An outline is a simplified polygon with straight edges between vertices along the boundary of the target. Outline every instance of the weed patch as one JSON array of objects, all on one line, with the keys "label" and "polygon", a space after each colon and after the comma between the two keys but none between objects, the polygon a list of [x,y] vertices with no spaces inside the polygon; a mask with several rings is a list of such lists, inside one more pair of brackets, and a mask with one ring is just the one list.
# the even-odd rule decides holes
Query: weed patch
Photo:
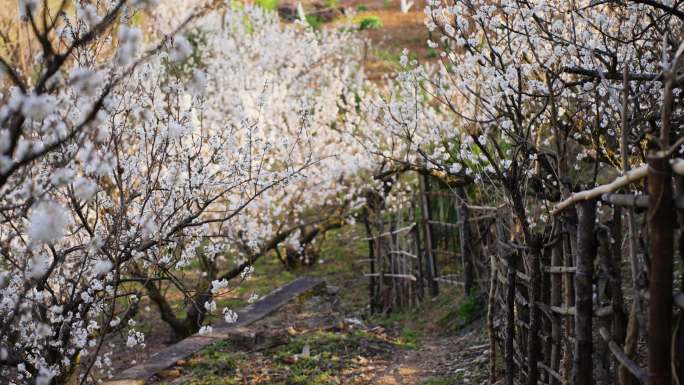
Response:
[{"label": "weed patch", "polygon": [[475,296],[468,296],[463,299],[455,308],[448,311],[439,321],[440,326],[441,326],[449,331],[456,331],[460,330],[479,318],[483,314],[484,309],[481,298]]}]

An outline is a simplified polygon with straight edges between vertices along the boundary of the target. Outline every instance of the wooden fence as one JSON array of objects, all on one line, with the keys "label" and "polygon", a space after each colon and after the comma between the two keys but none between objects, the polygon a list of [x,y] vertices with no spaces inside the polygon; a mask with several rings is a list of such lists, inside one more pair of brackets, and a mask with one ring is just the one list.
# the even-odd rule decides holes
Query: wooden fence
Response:
[{"label": "wooden fence", "polygon": [[[515,233],[515,223],[508,222],[502,217],[497,219],[499,250],[493,259],[489,318],[493,349],[500,348],[504,364],[501,371],[506,384],[678,384],[682,378],[684,335],[679,328],[682,312],[678,301],[684,294],[673,295],[675,214],[682,215],[677,202],[682,199],[673,197],[672,174],[666,162],[642,167],[612,183],[573,195],[556,206],[553,224],[542,233],[550,235],[536,245],[522,244]],[[648,195],[616,194],[611,192],[647,176]],[[493,368],[492,383],[499,376]],[[600,201],[602,205],[601,213],[596,208]]]},{"label": "wooden fence", "polygon": [[[433,178],[418,174],[419,188],[408,201],[398,205],[403,208],[389,210],[385,207],[384,198],[377,193],[369,200],[366,209],[365,224],[370,253],[367,259],[368,269],[365,275],[369,278],[371,310],[375,312],[386,312],[417,304],[426,293],[433,297],[439,294],[440,285],[456,285],[464,288],[465,293],[473,293],[476,285],[487,282],[488,266],[472,256],[489,233],[482,230],[481,223],[486,227],[495,220],[495,214],[487,213],[471,217],[472,207],[467,204],[467,195],[464,188],[452,189]],[[475,211],[482,211],[483,208],[474,207]]]},{"label": "wooden fence", "polygon": [[[676,219],[684,225],[684,197],[674,195],[670,167],[666,164],[655,164],[633,170],[607,185],[573,195],[556,206],[552,217],[538,233],[543,235],[532,243],[523,241],[519,224],[505,208],[470,205],[466,187],[448,188],[425,176],[419,176],[419,188],[402,209],[388,210],[381,196],[367,206],[366,227],[370,251],[367,274],[370,280],[371,309],[376,312],[386,312],[417,304],[425,294],[438,295],[440,285],[459,285],[468,293],[487,297],[491,383],[520,384],[679,384],[684,378],[684,328],[681,324],[684,304],[684,240],[683,236],[675,243]],[[649,195],[616,194],[612,192],[646,177]],[[683,259],[676,264],[673,257],[676,244]],[[678,291],[673,289],[675,268],[681,285]],[[683,177],[676,177],[677,183],[684,187]]]}]

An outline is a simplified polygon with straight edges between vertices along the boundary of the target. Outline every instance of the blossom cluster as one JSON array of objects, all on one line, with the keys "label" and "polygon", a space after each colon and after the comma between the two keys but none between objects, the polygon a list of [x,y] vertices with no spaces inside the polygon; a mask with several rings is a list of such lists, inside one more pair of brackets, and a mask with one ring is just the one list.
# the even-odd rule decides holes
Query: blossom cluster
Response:
[{"label": "blossom cluster", "polygon": [[[178,329],[181,333],[210,330],[203,321],[208,314],[217,313],[227,322],[235,322],[238,314],[230,309],[219,309],[214,298],[234,285],[220,275],[281,235],[289,243],[298,232],[282,233],[282,228],[294,228],[315,220],[309,213],[348,201],[355,178],[366,166],[363,148],[340,128],[357,113],[356,93],[362,84],[356,38],[348,31],[315,32],[303,25],[281,26],[276,15],[251,6],[237,7],[228,2],[209,13],[200,1],[188,13],[168,18],[170,25],[146,26],[145,15],[167,12],[167,7],[152,1],[74,2],[74,12],[60,13],[34,1],[19,1],[19,23],[33,23],[44,14],[49,22],[36,29],[38,79],[25,75],[20,63],[0,61],[4,83],[0,113],[0,245],[0,375],[12,384],[64,382],[74,373],[84,382],[96,381],[99,375],[110,373],[112,333],[123,331],[127,347],[144,346],[145,337],[134,321],[147,299],[159,306],[168,287],[187,295],[190,312]],[[199,278],[211,291],[185,289]],[[246,280],[253,270],[246,265],[237,276]]]}]

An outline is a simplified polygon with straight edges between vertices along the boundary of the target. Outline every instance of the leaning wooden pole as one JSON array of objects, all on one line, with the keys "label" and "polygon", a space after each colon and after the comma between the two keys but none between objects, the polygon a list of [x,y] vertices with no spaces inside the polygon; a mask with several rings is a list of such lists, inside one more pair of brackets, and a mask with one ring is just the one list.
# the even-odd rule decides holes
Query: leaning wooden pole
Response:
[{"label": "leaning wooden pole", "polygon": [[594,227],[596,215],[596,199],[578,203],[577,208],[578,217],[577,236],[578,251],[575,278],[575,344],[572,373],[572,385],[592,385],[593,362],[592,357],[593,350],[592,341],[592,293],[592,280],[597,247],[594,232]]}]

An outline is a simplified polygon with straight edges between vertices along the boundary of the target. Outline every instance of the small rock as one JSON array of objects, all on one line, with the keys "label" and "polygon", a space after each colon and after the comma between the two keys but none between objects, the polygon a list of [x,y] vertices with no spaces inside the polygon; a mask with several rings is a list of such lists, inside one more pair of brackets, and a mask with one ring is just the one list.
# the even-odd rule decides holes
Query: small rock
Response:
[{"label": "small rock", "polygon": [[321,297],[317,296],[314,296],[309,299],[308,304],[313,307],[319,306],[322,302],[322,301]]},{"label": "small rock", "polygon": [[364,326],[364,324],[360,319],[356,318],[345,318],[344,320],[347,324],[355,326],[362,327]]},{"label": "small rock", "polygon": [[296,355],[292,355],[294,356],[288,356],[284,357],[282,361],[286,364],[291,365],[296,363],[297,362],[298,362],[299,357]]},{"label": "small rock", "polygon": [[340,289],[339,287],[331,285],[327,285],[326,287],[326,291],[328,295],[336,295],[339,293]]},{"label": "small rock", "polygon": [[300,357],[305,358],[309,358],[310,356],[310,347],[308,344],[303,346],[302,351],[300,355]]},{"label": "small rock", "polygon": [[180,360],[176,361],[175,365],[177,366],[184,367],[182,366],[186,366],[188,365],[188,361],[184,360]]}]

